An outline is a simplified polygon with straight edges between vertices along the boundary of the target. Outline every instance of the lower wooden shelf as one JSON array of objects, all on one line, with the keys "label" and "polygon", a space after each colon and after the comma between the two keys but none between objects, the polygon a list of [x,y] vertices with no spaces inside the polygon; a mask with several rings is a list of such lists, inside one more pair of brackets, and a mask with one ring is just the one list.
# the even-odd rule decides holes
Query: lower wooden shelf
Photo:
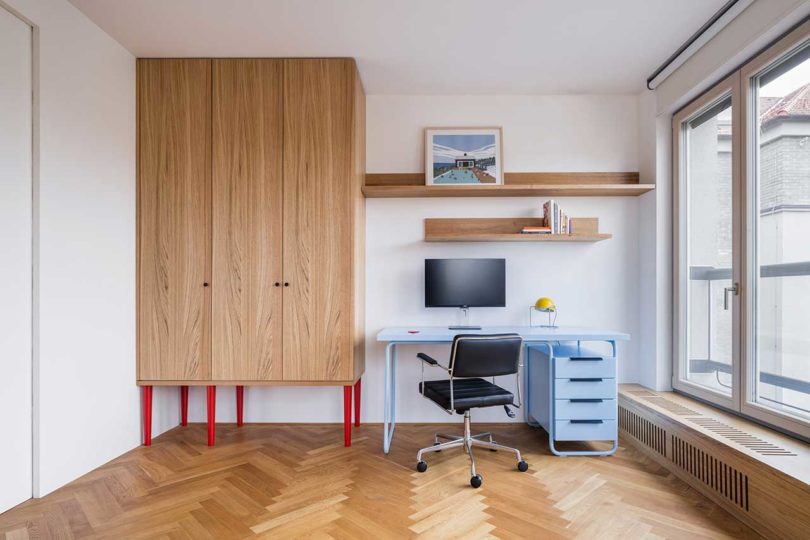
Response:
[{"label": "lower wooden shelf", "polygon": [[425,228],[424,241],[429,242],[596,242],[612,238],[611,234],[599,233],[591,229],[578,234],[575,229],[574,234],[523,234],[519,231],[526,226],[542,226],[542,218],[427,218],[425,222]]}]

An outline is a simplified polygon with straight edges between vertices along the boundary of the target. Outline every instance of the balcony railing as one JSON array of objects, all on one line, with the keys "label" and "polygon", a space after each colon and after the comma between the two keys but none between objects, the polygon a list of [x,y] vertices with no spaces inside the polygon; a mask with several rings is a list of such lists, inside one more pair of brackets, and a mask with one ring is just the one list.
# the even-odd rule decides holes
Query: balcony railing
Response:
[{"label": "balcony railing", "polygon": [[[709,266],[693,266],[689,268],[690,281],[706,281],[708,285],[708,329],[707,336],[710,341],[712,318],[711,314],[712,298],[712,282],[719,280],[732,280],[732,268],[717,268]],[[810,261],[764,265],[760,266],[760,278],[804,276],[810,276]],[[810,395],[810,380],[798,379],[764,371],[759,371],[759,379],[761,383]],[[689,373],[716,374],[718,378],[718,383],[722,384],[719,379],[719,373],[732,374],[732,368],[730,364],[710,359],[689,359]],[[784,406],[809,412],[805,409],[770,398],[762,398]],[[810,379],[810,360],[808,366],[808,379]],[[709,340],[708,351],[711,351],[711,344]]]}]

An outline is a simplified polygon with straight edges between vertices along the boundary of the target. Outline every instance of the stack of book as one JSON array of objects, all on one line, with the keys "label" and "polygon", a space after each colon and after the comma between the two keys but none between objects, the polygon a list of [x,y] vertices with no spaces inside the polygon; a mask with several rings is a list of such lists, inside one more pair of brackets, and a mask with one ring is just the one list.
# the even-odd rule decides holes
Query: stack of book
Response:
[{"label": "stack of book", "polygon": [[550,227],[544,226],[524,226],[521,230],[521,234],[550,234],[551,232]]},{"label": "stack of book", "polygon": [[563,212],[557,202],[553,200],[549,200],[543,204],[544,220],[543,219],[544,226],[548,228],[551,234],[570,234],[570,219],[565,212]]}]

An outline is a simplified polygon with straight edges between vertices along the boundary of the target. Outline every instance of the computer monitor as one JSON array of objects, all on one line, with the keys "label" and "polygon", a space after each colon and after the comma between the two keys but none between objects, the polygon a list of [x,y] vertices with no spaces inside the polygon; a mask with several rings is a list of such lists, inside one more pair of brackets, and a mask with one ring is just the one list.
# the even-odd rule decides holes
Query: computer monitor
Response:
[{"label": "computer monitor", "polygon": [[425,307],[456,307],[464,309],[471,307],[505,307],[505,259],[425,259]]}]

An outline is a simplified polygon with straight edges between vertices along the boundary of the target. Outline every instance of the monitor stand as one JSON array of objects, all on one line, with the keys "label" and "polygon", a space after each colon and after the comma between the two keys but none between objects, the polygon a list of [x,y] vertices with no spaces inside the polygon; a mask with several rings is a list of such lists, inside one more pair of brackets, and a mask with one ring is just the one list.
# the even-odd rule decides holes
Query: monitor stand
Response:
[{"label": "monitor stand", "polygon": [[481,326],[473,325],[469,325],[469,306],[460,306],[460,310],[463,312],[465,325],[454,325],[448,326],[448,330],[481,330],[482,328]]}]

